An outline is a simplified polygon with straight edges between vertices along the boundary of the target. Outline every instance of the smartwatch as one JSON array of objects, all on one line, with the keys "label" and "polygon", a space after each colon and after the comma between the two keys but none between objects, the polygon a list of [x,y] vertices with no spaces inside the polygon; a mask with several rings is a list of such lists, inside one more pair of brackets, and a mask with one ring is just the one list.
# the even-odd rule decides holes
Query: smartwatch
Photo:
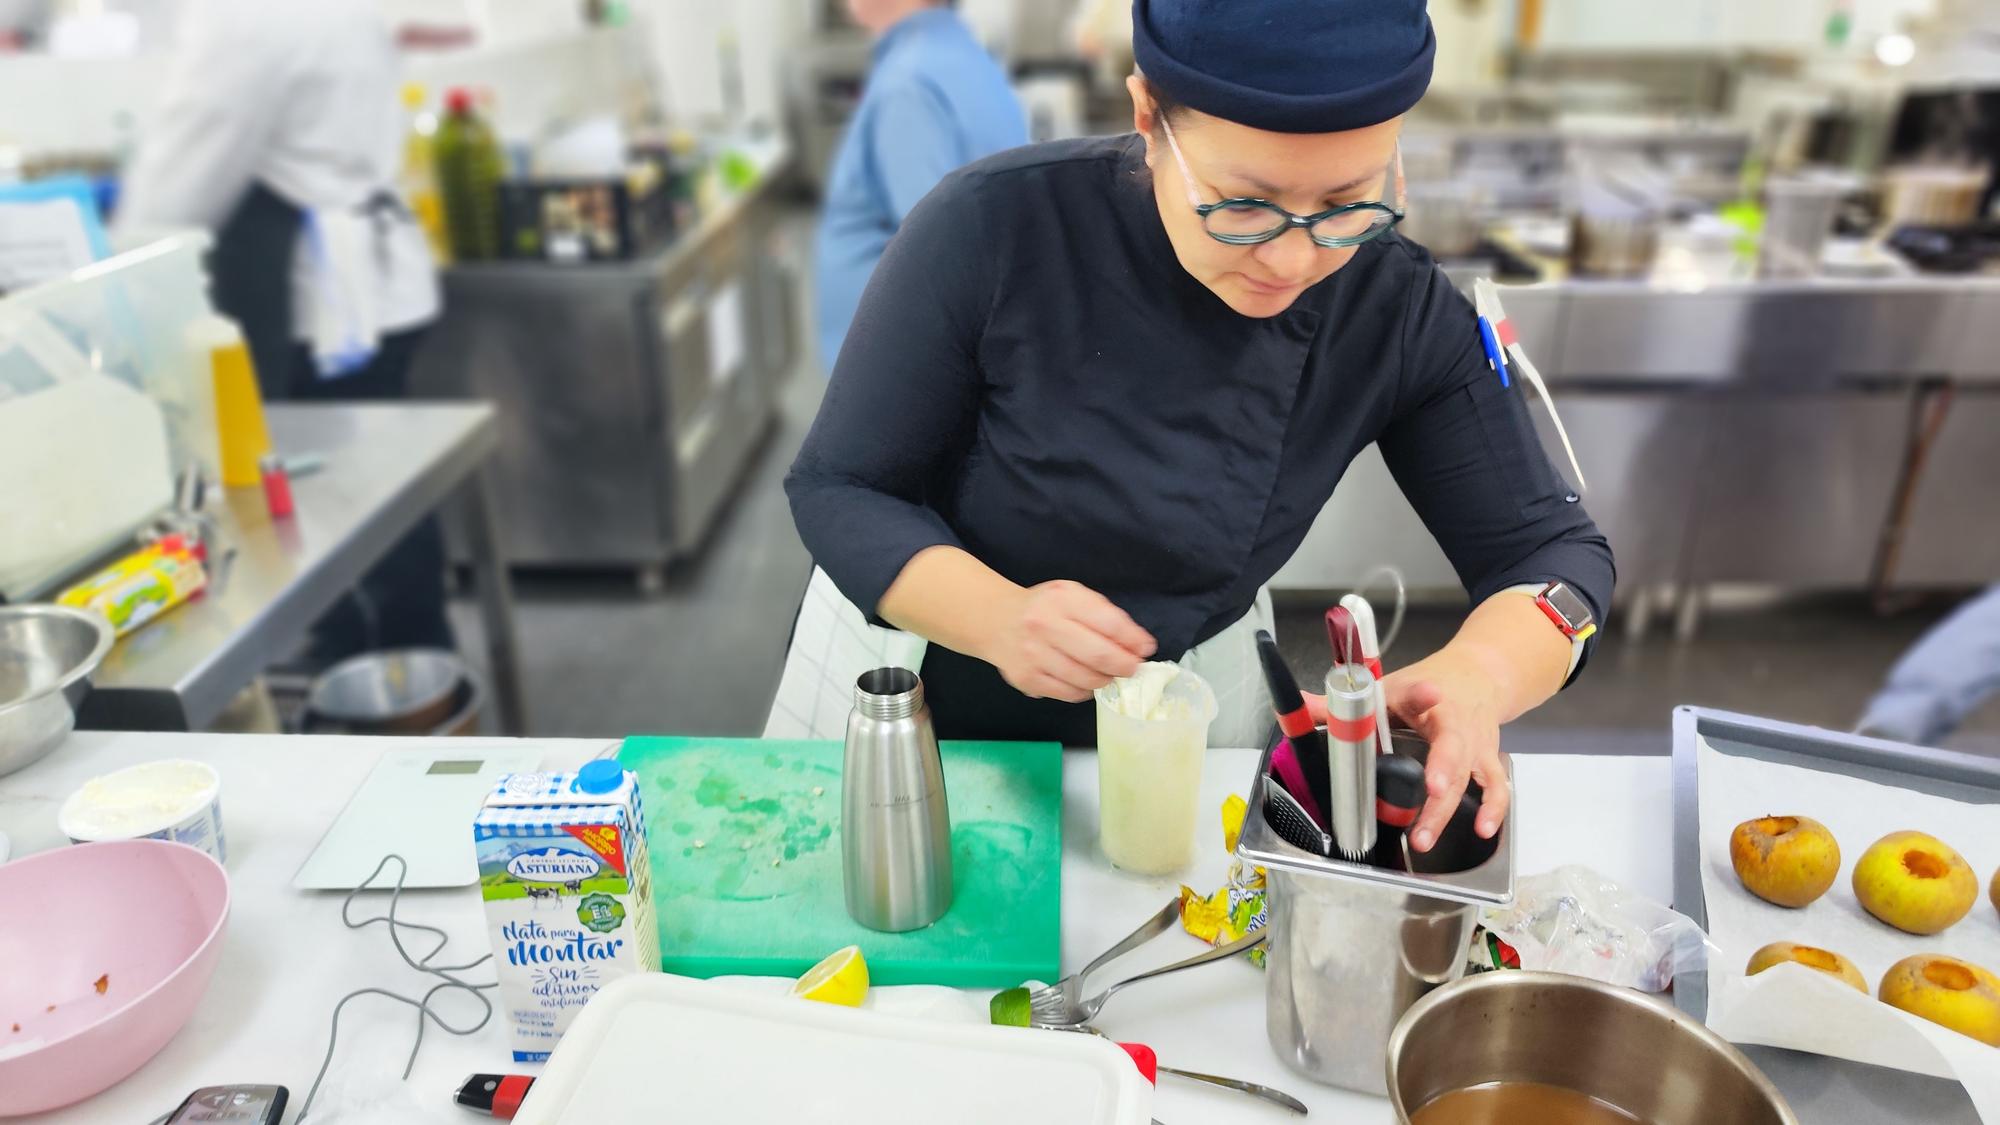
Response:
[{"label": "smartwatch", "polygon": [[1535,597],[1536,604],[1557,628],[1574,642],[1586,641],[1598,628],[1588,606],[1565,582],[1553,581],[1542,587]]},{"label": "smartwatch", "polygon": [[1530,596],[1541,611],[1571,642],[1571,652],[1566,677],[1573,674],[1581,661],[1586,641],[1597,632],[1597,625],[1589,606],[1564,581],[1554,581],[1544,584],[1526,584],[1507,588],[1506,592]]}]

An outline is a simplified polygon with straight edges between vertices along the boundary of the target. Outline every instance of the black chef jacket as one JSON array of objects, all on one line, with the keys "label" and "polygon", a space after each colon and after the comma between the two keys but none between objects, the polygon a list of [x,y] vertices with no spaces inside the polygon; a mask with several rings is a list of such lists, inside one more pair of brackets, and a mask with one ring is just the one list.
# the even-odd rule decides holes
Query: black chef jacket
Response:
[{"label": "black chef jacket", "polygon": [[[807,549],[848,598],[870,615],[909,558],[932,545],[956,545],[1022,586],[1069,578],[1104,594],[1153,634],[1168,661],[1237,620],[1301,541],[1357,452],[1375,441],[1403,492],[1451,560],[1474,603],[1510,585],[1565,579],[1603,620],[1615,577],[1609,546],[1540,447],[1519,386],[1503,387],[1482,354],[1473,311],[1423,249],[1391,232],[1361,246],[1351,262],[1271,319],[1241,317],[1180,267],[1158,215],[1140,137],[1130,135],[1016,148],[953,173],[912,211],[871,277],[816,420],[785,483]],[[922,671],[940,735],[1095,742],[1090,706],[1024,699],[987,664],[932,645]],[[1340,529],[1366,545],[1369,527]]]}]

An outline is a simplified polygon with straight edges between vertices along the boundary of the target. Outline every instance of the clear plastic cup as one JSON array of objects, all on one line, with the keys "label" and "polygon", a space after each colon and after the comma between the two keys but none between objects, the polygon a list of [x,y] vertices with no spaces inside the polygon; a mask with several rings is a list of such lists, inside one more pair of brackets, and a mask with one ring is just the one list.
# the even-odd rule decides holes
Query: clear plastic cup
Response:
[{"label": "clear plastic cup", "polygon": [[1118,710],[1120,685],[1115,682],[1095,692],[1099,778],[1100,837],[1107,855],[1118,868],[1142,875],[1167,875],[1184,869],[1193,860],[1202,768],[1210,725],[1218,710],[1211,688],[1200,676],[1183,670],[1162,694],[1159,710],[1171,718],[1135,719]]}]

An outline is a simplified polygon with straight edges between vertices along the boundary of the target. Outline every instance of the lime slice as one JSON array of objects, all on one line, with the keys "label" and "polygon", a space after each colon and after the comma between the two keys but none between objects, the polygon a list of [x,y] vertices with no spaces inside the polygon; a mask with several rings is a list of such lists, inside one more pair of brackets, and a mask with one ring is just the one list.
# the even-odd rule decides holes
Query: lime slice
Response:
[{"label": "lime slice", "polygon": [[990,1022],[995,1025],[1026,1027],[1032,1023],[1031,1000],[1029,990],[1024,987],[1016,987],[996,994],[989,1003]]},{"label": "lime slice", "polygon": [[791,991],[791,996],[851,1007],[860,1007],[868,991],[869,981],[866,963],[858,946],[848,946],[831,954],[798,979]]}]

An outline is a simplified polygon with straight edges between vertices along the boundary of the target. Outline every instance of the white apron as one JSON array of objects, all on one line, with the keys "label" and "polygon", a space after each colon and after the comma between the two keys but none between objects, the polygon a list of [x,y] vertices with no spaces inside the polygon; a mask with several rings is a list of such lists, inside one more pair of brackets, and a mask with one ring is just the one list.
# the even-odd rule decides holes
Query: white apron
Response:
[{"label": "white apron", "polygon": [[[871,625],[822,570],[815,567],[802,603],[777,692],[762,736],[769,739],[843,739],[857,678],[872,668],[891,666],[920,671],[928,642],[916,635]],[[1269,591],[1261,589],[1252,607],[1242,618],[1184,655],[1178,664],[1209,682],[1217,701],[1217,715],[1210,728],[1209,744],[1214,747],[1260,747],[1275,723],[1253,636],[1258,629],[1275,631]]]}]

